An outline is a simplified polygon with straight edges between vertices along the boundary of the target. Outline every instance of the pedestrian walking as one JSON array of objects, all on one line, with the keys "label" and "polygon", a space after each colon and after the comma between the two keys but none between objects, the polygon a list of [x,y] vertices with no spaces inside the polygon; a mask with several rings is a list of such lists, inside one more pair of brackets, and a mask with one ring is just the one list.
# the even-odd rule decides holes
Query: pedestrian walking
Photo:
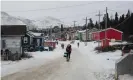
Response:
[{"label": "pedestrian walking", "polygon": [[72,49],[70,44],[68,44],[66,48],[67,55],[68,56],[66,57],[68,62],[70,59]]},{"label": "pedestrian walking", "polygon": [[79,46],[79,41],[77,44],[78,48]]}]

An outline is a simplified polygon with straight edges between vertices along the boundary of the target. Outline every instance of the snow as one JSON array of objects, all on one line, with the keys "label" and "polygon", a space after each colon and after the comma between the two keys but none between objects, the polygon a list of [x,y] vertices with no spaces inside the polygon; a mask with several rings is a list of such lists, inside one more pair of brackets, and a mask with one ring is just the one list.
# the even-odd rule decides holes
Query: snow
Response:
[{"label": "snow", "polygon": [[12,16],[11,16],[4,12],[1,12],[1,25],[25,25],[25,23],[24,23],[18,19]]},{"label": "snow", "polygon": [[126,44],[128,42],[111,42],[108,44],[113,45],[122,44]]},{"label": "snow", "polygon": [[40,33],[32,32],[30,31],[29,33],[34,35],[35,36],[42,36],[40,35],[44,33]]},{"label": "snow", "polygon": [[[115,68],[115,61],[117,61],[121,56],[121,52],[122,51],[118,50],[114,52],[104,52],[98,53],[95,51],[94,50],[95,47],[98,46],[98,43],[94,43],[94,41],[90,42],[87,42],[87,46],[85,46],[85,42],[80,42],[79,51],[84,55],[88,56],[88,60],[89,64],[90,62],[95,64],[99,66],[98,67],[96,66],[92,66],[97,70],[94,74],[98,79],[99,80],[114,80]],[[71,45],[74,47],[77,47],[77,42],[78,42],[80,41],[75,41],[75,44]]]},{"label": "snow", "polygon": [[[91,42],[87,42],[87,46],[85,46],[85,42],[81,42],[77,40],[75,40],[74,44],[71,44],[72,46],[72,48],[76,48],[82,55],[86,55],[84,56],[88,58],[84,58],[86,59],[84,60],[90,64],[93,64],[98,66],[89,65],[89,67],[98,80],[114,80],[115,68],[115,61],[121,57],[121,52],[122,51],[118,50],[114,52],[109,52],[99,53],[99,54],[95,51],[94,50],[94,49],[98,44],[93,41]],[[61,48],[61,44],[64,43],[66,48],[67,43],[68,45],[69,43],[70,45],[70,41],[59,41],[59,43],[57,47],[53,52],[51,51],[52,52],[47,51],[43,52],[30,52],[30,54],[34,57],[29,59],[18,61],[13,62],[11,61],[2,61],[2,76],[6,76],[6,75],[10,74],[26,69],[31,68],[37,66],[43,65],[43,64],[60,57],[62,57],[65,49],[63,51]],[[77,46],[77,45],[78,41],[80,43],[79,50]],[[89,70],[88,72],[90,72]]]},{"label": "snow", "polygon": [[126,75],[121,75],[119,76],[119,80],[133,80],[133,76],[132,76],[128,74],[124,74]]},{"label": "snow", "polygon": [[81,42],[80,45],[80,49],[78,49],[82,52],[81,53],[88,55],[89,59],[90,59],[95,62],[95,63],[100,65],[101,66],[105,69],[114,69],[115,67],[115,61],[121,57],[121,52],[122,51],[118,50],[114,52],[110,52],[98,53],[95,51],[94,52],[94,48],[99,44],[93,42],[89,42],[87,43],[88,47],[87,45],[86,47],[84,42]]},{"label": "snow", "polygon": [[[14,16],[12,16],[5,12],[1,12],[1,24],[4,25],[27,25],[29,29],[35,28],[39,28],[37,29],[42,28],[40,29],[45,28],[50,28],[51,24],[53,26],[51,27],[58,26],[58,25],[60,24],[58,23],[63,24],[65,23],[60,20],[56,18],[48,16],[49,17],[44,17],[36,19],[33,20],[20,17]],[[68,25],[65,25],[67,24],[63,25],[64,27]]]},{"label": "snow", "polygon": [[31,68],[42,65],[50,61],[59,57],[62,57],[64,52],[61,48],[59,44],[56,49],[53,51],[47,51],[39,52],[41,51],[33,52],[29,52],[29,55],[30,53],[33,57],[34,58],[19,60],[21,61],[12,61],[14,62],[10,61],[1,61],[1,66],[2,72],[1,76],[5,76],[10,74],[14,74],[13,73],[21,71],[25,69]]}]

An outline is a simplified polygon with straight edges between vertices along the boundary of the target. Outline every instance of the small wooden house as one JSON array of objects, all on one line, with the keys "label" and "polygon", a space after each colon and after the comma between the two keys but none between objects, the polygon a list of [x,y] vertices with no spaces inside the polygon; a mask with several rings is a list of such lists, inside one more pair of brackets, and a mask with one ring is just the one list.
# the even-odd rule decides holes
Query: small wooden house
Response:
[{"label": "small wooden house", "polygon": [[15,52],[20,53],[22,53],[22,49],[23,51],[22,46],[22,38],[26,33],[27,30],[26,25],[1,25],[1,50],[9,49],[11,52],[12,53],[17,53]]},{"label": "small wooden house", "polygon": [[26,35],[21,38],[23,38],[22,41],[23,43],[22,44],[25,50],[26,48],[26,50],[31,47],[35,48],[36,47],[43,46],[45,37],[44,38],[44,33],[40,33],[29,31],[25,34]]},{"label": "small wooden house", "polygon": [[92,33],[92,39],[97,41],[98,40],[102,40],[106,38],[110,40],[113,39],[115,39],[117,41],[122,41],[122,36],[123,32],[113,28],[109,28],[99,31],[97,31]]}]

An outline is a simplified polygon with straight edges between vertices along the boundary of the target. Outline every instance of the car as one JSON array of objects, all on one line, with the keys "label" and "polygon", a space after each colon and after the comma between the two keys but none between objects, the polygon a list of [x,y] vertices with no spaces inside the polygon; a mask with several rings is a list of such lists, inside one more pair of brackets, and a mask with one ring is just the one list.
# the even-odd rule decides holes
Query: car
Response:
[{"label": "car", "polygon": [[128,44],[124,44],[122,48],[122,57],[124,54],[131,53],[133,52],[133,43],[126,43]]}]

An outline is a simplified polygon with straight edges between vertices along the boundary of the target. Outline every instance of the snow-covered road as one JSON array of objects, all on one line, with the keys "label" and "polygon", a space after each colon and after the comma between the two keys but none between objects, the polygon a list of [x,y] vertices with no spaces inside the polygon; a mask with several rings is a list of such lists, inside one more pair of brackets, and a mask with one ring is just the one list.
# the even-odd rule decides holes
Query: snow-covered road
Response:
[{"label": "snow-covered road", "polygon": [[102,78],[100,79],[100,75],[99,75],[101,71],[100,67],[92,61],[90,60],[89,59],[87,56],[80,53],[77,48],[74,48],[72,54],[70,62],[66,62],[64,57],[61,57],[54,60],[44,65],[37,67],[36,67],[29,69],[24,70],[7,76],[2,77],[2,80],[105,80]]},{"label": "snow-covered road", "polygon": [[[121,57],[121,52],[119,51],[113,52],[109,52],[98,54],[94,51],[95,46],[97,46],[97,44],[93,42],[88,42],[88,44],[86,47],[83,42],[80,42],[80,46],[78,49],[77,44],[77,42],[74,43],[76,44],[72,44],[72,53],[70,62],[66,62],[66,59],[64,58],[62,53],[66,50],[64,49],[63,51],[60,46],[61,45],[58,45],[56,50],[52,52],[34,52],[32,53],[34,57],[32,61],[32,59],[21,61],[15,64],[7,65],[3,65],[2,68],[2,74],[5,76],[2,76],[2,80],[114,80],[115,68],[115,61]],[[70,42],[61,42],[59,43],[64,43],[65,45],[65,46]],[[23,65],[22,67],[20,66]]]}]

